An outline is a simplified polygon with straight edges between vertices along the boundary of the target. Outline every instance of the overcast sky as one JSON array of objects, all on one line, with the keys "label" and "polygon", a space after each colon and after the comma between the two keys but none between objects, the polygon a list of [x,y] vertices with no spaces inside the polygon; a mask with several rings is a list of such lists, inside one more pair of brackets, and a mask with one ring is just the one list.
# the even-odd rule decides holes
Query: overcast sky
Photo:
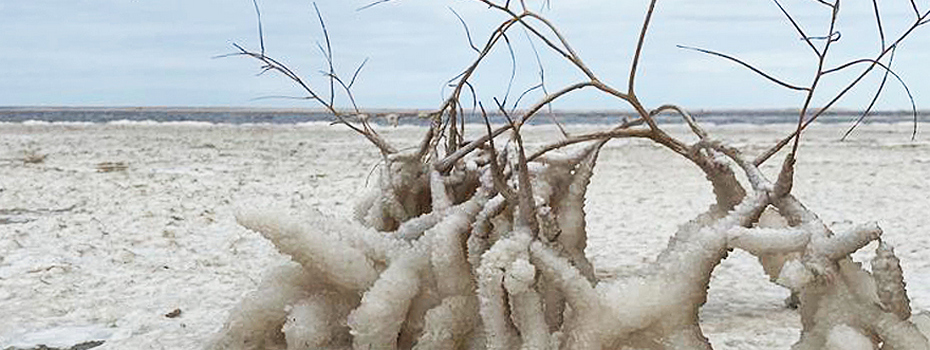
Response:
[{"label": "overcast sky", "polygon": [[[271,95],[301,96],[301,91],[278,74],[257,75],[259,63],[243,57],[213,58],[233,51],[232,42],[258,50],[255,12],[250,0],[35,0],[0,2],[0,106],[191,106],[318,107],[309,101],[259,98]],[[702,47],[735,55],[793,84],[810,84],[817,59],[771,0],[659,0],[638,76],[637,93],[647,105],[674,103],[691,108],[798,108],[804,95],[777,86],[726,60],[676,48],[677,44]],[[436,108],[449,91],[443,87],[476,57],[452,8],[468,23],[474,42],[480,46],[503,17],[470,0],[396,0],[357,12],[368,0],[318,0],[331,37],[337,73],[348,79],[361,61],[369,59],[353,89],[360,106],[386,108]],[[551,8],[541,12],[556,24],[586,62],[605,81],[624,91],[631,57],[647,0],[551,0]],[[267,53],[293,67],[323,93],[328,93],[327,81],[320,73],[326,64],[316,45],[324,40],[310,0],[260,0]],[[860,56],[872,56],[881,49],[870,1],[845,2],[838,27],[843,36],[834,46],[836,56],[826,63],[832,67]],[[930,27],[922,28],[899,49],[894,66],[911,89],[919,107],[930,108]],[[512,62],[505,46],[500,46],[478,72],[475,82],[481,101],[506,97]],[[522,30],[511,32],[518,69],[508,101],[513,102],[522,91],[539,83],[539,66]],[[811,35],[826,35],[827,8],[810,0],[783,0]],[[580,80],[580,75],[537,42],[548,91]],[[880,1],[888,39],[896,38],[915,17],[908,0]],[[586,92],[556,102],[556,109],[613,109],[625,107],[614,100]],[[875,74],[840,104],[845,108],[864,108],[881,75]],[[898,83],[890,82],[880,109],[909,109],[909,101]],[[850,74],[829,75],[823,98],[851,78]],[[539,93],[526,96],[525,103],[540,98]],[[540,1],[526,1],[538,9]]]}]

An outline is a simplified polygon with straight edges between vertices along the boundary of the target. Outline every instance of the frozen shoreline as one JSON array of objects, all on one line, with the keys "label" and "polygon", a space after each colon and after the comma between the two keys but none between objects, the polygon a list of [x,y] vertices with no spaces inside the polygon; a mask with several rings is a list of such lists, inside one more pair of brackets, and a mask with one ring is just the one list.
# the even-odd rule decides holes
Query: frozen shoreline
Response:
[{"label": "frozen shoreline", "polygon": [[[27,341],[37,331],[103,328],[107,342],[96,349],[197,349],[221,326],[229,309],[254,287],[266,269],[287,261],[259,236],[234,224],[235,208],[270,201],[290,205],[294,211],[311,206],[331,215],[347,215],[379,158],[373,147],[346,128],[315,123],[298,125],[230,125],[175,123],[114,123],[106,124],[0,123],[0,224],[0,252],[0,320],[0,349]],[[845,225],[876,220],[885,231],[884,239],[898,248],[914,310],[930,310],[930,172],[930,138],[923,134],[910,142],[910,124],[865,124],[850,142],[837,143],[845,125],[818,125],[804,136],[794,192],[829,224]],[[676,227],[709,206],[712,196],[699,171],[670,152],[640,140],[614,140],[601,154],[586,204],[590,236],[587,254],[602,275],[624,274],[659,254]],[[781,307],[786,291],[769,283],[752,257],[736,251],[715,270],[707,305],[701,310],[702,326],[716,349],[787,349],[797,339],[799,324],[797,313]],[[708,128],[712,134],[756,154],[788,132],[789,125],[725,125]],[[399,146],[414,145],[423,128],[407,126],[382,131]],[[553,126],[527,126],[524,137],[531,145],[559,137]],[[21,158],[30,154],[46,156],[41,162],[25,163]],[[854,256],[860,261],[866,260],[874,246]],[[183,311],[177,318],[164,316],[176,309]],[[684,132],[683,126],[670,126],[672,132]]]}]

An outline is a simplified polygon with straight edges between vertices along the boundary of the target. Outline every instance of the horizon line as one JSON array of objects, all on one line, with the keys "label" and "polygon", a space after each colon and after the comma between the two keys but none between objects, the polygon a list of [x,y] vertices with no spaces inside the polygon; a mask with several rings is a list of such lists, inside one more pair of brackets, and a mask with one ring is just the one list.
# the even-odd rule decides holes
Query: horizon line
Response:
[{"label": "horizon line", "polygon": [[[260,107],[238,106],[96,106],[46,106],[38,105],[32,106],[0,106],[0,112],[43,112],[66,111],[112,111],[127,112],[140,111],[155,112],[160,111],[183,112],[225,112],[242,113],[247,112],[332,114],[328,109],[307,107]],[[785,108],[699,108],[688,110],[692,114],[706,115],[711,114],[793,114],[800,113],[800,108],[790,107]],[[362,114],[415,114],[434,111],[437,109],[423,108],[394,108],[374,107],[357,109]],[[635,110],[631,109],[553,109],[553,113],[590,114],[636,114]],[[832,108],[823,113],[831,115],[847,115],[864,113],[864,109]],[[869,111],[873,115],[913,113],[912,109],[884,109]],[[918,116],[930,114],[930,109],[917,109]],[[339,111],[353,111],[355,108],[344,108]],[[819,110],[810,107],[809,112]],[[489,114],[502,114],[495,111]],[[523,111],[519,109],[514,112]]]}]

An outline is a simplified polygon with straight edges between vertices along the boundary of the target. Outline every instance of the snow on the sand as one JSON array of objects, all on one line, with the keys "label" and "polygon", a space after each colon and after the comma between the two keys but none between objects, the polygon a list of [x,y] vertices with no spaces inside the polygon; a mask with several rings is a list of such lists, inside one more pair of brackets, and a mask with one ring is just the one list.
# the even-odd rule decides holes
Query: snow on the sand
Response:
[{"label": "snow on the sand", "polygon": [[[231,307],[256,286],[265,270],[287,261],[263,238],[236,225],[233,216],[237,208],[270,201],[298,210],[314,207],[327,214],[347,215],[380,158],[372,146],[345,128],[313,124],[301,126],[144,124],[5,124],[0,125],[0,349],[59,340],[63,342],[106,341],[98,349],[198,349],[221,325]],[[930,144],[924,135],[911,142],[907,125],[865,125],[850,142],[837,142],[843,126],[819,125],[806,134],[800,155],[795,193],[829,224],[840,226],[877,220],[901,259],[915,311],[930,309]],[[705,209],[713,197],[700,172],[670,152],[642,140],[615,140],[602,152],[587,200],[590,240],[587,253],[601,275],[622,275],[659,254],[676,227]],[[702,309],[702,324],[716,349],[787,349],[798,338],[799,320],[796,313],[782,306],[788,292],[768,282],[754,258],[736,251],[716,269],[707,304]],[[712,126],[711,133],[755,154],[787,133],[789,126]],[[423,129],[404,127],[382,131],[399,146],[414,146]],[[524,138],[534,144],[559,137],[553,126],[526,127]],[[873,245],[854,256],[861,261],[870,257]],[[774,171],[778,160],[770,162],[767,171]],[[28,155],[47,155],[42,160]]]}]

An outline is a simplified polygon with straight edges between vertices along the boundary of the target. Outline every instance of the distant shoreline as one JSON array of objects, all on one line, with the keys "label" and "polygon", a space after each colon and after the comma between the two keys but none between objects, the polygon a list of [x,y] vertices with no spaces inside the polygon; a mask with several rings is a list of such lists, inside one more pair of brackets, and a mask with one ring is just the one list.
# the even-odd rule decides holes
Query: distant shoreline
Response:
[{"label": "distant shoreline", "polygon": [[[35,106],[0,106],[0,113],[47,112],[181,112],[199,113],[201,112],[250,113],[262,112],[267,113],[289,113],[312,114],[329,113],[324,109],[317,108],[257,107],[200,107],[178,106]],[[693,109],[688,111],[695,116],[702,115],[726,116],[739,115],[797,115],[801,110],[794,108],[762,108],[758,109],[736,108],[721,108],[719,109]],[[590,110],[554,109],[553,113],[562,114],[586,115],[613,114],[634,114],[633,110],[617,109]],[[400,108],[362,108],[360,112],[368,114],[383,114],[390,113],[405,114],[428,113],[434,109]],[[828,111],[823,115],[844,115],[849,116],[862,114],[862,110],[836,108]],[[874,110],[869,113],[875,115],[891,115],[912,114],[913,110],[905,109],[898,110]],[[918,110],[920,116],[930,115],[930,109]]]},{"label": "distant shoreline", "polygon": [[[303,108],[198,107],[94,107],[42,106],[0,106],[0,122],[22,122],[31,121],[54,122],[78,122],[101,123],[120,121],[184,122],[190,121],[223,124],[292,124],[310,122],[333,122],[333,116],[327,110]],[[795,123],[800,110],[794,109],[697,109],[689,112],[700,122],[719,124],[747,123],[754,124]],[[614,124],[625,118],[632,119],[636,113],[626,110],[555,110],[551,113],[562,123],[573,124]],[[375,124],[387,124],[397,119],[401,125],[428,125],[429,121],[425,117],[431,111],[411,109],[363,109],[360,114],[368,115]],[[866,122],[879,122],[890,123],[914,121],[913,111],[908,110],[871,111]],[[818,121],[824,123],[851,122],[861,116],[862,111],[841,109],[825,112]],[[530,122],[534,124],[551,124],[553,119],[548,117],[549,112],[542,112]],[[677,123],[682,121],[671,113],[664,113],[658,117],[661,121]],[[483,123],[483,119],[478,115],[466,112],[466,123]],[[918,122],[930,122],[930,110],[918,111]],[[501,113],[489,114],[493,123],[504,123],[506,119]]]}]

